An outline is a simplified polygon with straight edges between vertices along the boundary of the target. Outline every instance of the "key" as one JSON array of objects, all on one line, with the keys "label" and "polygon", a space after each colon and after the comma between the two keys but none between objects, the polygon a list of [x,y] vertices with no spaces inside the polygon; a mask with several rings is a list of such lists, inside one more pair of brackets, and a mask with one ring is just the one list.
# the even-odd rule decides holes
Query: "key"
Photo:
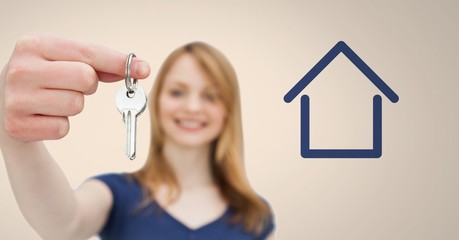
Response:
[{"label": "key", "polygon": [[122,115],[123,120],[126,126],[127,132],[127,139],[125,149],[125,153],[127,157],[131,160],[135,159],[136,155],[136,139],[137,117],[145,110],[147,101],[147,97],[145,93],[140,86],[136,86],[135,90],[130,94],[128,90],[124,85],[118,91],[116,97],[116,105],[118,110]]}]

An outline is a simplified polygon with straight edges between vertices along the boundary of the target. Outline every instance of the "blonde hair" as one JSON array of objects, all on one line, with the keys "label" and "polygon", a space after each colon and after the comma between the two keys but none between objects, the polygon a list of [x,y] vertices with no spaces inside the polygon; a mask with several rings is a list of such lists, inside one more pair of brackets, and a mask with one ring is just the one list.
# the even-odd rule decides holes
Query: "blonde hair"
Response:
[{"label": "blonde hair", "polygon": [[[232,219],[232,223],[242,223],[247,231],[260,233],[271,217],[270,209],[251,188],[247,179],[243,163],[243,148],[242,129],[240,97],[236,74],[230,63],[222,53],[208,44],[200,42],[192,42],[177,49],[170,54],[161,67],[151,92],[149,109],[152,122],[150,151],[145,165],[138,171],[134,173],[134,177],[138,180],[147,194],[145,198],[146,202],[154,202],[154,192],[160,185],[164,184],[177,193],[180,188],[172,168],[163,157],[164,134],[159,119],[159,96],[163,86],[164,80],[171,67],[180,56],[187,54],[192,56],[211,80],[215,82],[220,94],[219,95],[227,114],[225,125],[220,136],[212,142],[210,155],[212,175],[224,198],[235,213]],[[176,193],[170,196],[171,201],[175,200]]]}]

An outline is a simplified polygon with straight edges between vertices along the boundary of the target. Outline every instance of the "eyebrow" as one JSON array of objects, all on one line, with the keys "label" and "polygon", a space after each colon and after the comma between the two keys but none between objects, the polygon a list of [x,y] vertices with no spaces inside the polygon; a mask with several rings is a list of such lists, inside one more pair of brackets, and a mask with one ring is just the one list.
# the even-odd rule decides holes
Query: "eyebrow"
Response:
[{"label": "eyebrow", "polygon": [[[171,80],[168,85],[171,86],[173,86],[178,85],[179,87],[188,88],[188,85],[182,81],[178,80]],[[205,90],[217,91],[218,89],[216,85],[217,84],[208,84],[205,86]]]},{"label": "eyebrow", "polygon": [[172,86],[179,85],[181,87],[187,88],[188,86],[188,85],[180,81],[172,80],[173,81],[168,83],[170,84],[166,84]]}]

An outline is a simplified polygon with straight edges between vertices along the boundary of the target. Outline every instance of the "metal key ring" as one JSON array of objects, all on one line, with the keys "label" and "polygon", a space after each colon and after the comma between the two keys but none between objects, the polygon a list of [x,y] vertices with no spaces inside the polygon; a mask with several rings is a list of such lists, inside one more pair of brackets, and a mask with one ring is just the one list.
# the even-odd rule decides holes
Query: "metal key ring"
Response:
[{"label": "metal key ring", "polygon": [[127,56],[126,60],[125,79],[125,84],[128,91],[128,94],[133,94],[137,87],[137,79],[135,79],[131,78],[131,66],[132,58],[137,56],[133,53],[131,53]]}]

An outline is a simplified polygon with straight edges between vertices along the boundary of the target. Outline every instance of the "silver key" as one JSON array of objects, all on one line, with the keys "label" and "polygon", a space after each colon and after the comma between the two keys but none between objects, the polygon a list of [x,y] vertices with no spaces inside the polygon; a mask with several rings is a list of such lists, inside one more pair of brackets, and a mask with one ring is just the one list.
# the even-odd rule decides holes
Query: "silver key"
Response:
[{"label": "silver key", "polygon": [[127,139],[125,149],[125,153],[127,157],[131,160],[135,159],[136,155],[136,125],[137,117],[145,110],[147,101],[147,97],[145,93],[140,86],[136,86],[135,90],[130,93],[126,86],[122,86],[118,91],[116,97],[116,104],[118,111],[122,114],[123,120],[126,126],[127,130]]}]

